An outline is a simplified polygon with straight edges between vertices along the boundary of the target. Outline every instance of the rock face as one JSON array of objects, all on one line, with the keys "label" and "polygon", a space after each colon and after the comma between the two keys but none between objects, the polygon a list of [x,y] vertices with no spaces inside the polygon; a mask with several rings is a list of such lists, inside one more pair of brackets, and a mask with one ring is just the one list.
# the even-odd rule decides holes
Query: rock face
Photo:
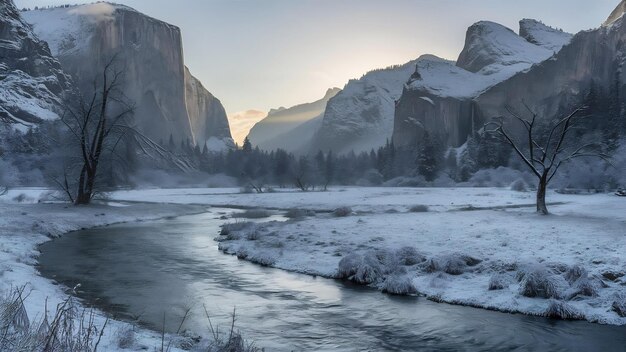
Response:
[{"label": "rock face", "polygon": [[403,65],[396,66],[367,73],[362,78],[348,82],[344,89],[328,102],[320,128],[315,135],[310,148],[310,152],[325,151],[331,150],[338,153],[369,151],[373,148],[378,148],[391,138],[393,130],[395,101],[401,97],[403,85],[415,70],[416,59]]},{"label": "rock face", "polygon": [[36,36],[29,25],[22,19],[19,12],[11,0],[0,0],[0,121],[28,126],[36,124],[44,120],[57,119],[62,111],[63,98],[72,91],[72,84],[70,78],[63,71],[60,64],[51,54],[47,44]]},{"label": "rock face", "polygon": [[401,98],[396,105],[393,140],[396,146],[410,146],[420,139],[425,131],[438,135],[448,146],[457,147],[463,144],[469,135],[484,123],[483,114],[476,104],[475,99],[493,87],[517,75],[530,70],[535,65],[549,59],[571,39],[570,35],[550,28],[532,20],[522,20],[520,24],[520,32],[523,36],[518,35],[508,28],[492,22],[479,22],[468,28],[465,46],[456,63],[428,56],[418,59],[417,69],[405,86]]},{"label": "rock face", "polygon": [[284,108],[274,109],[269,112],[266,118],[257,123],[251,130],[248,137],[253,145],[268,151],[280,149],[296,152],[302,152],[308,147],[314,134],[320,127],[322,118],[328,102],[332,98],[340,92],[340,88],[332,88],[327,91],[323,98],[315,102],[298,105],[290,108]]},{"label": "rock face", "polygon": [[231,134],[226,113],[220,101],[204,88],[200,81],[191,75],[188,68],[185,67],[185,88],[186,106],[190,121],[192,133],[197,144],[208,146],[210,150],[235,147],[232,143]]},{"label": "rock face", "polygon": [[508,105],[519,108],[522,98],[541,118],[555,118],[567,112],[574,105],[580,103],[593,84],[594,88],[602,92],[619,91],[619,101],[623,102],[626,97],[623,93],[626,80],[623,70],[626,39],[626,28],[623,17],[615,14],[621,13],[625,3],[621,3],[608,20],[606,25],[595,30],[581,32],[574,37],[569,45],[565,46],[553,59],[544,62],[525,73],[517,75],[485,92],[476,98],[477,116],[483,121],[502,113],[502,107]]},{"label": "rock face", "polygon": [[176,143],[189,140],[192,144],[202,144],[212,136],[227,141],[231,138],[227,120],[219,101],[213,98],[186,69],[184,63],[180,28],[149,17],[128,7],[101,2],[88,5],[55,8],[24,12],[23,17],[31,24],[38,35],[49,43],[52,53],[58,58],[65,70],[73,76],[82,92],[88,92],[94,79],[108,61],[116,55],[118,67],[124,71],[123,91],[136,105],[135,122],[142,133],[158,142],[167,141],[171,136]]}]

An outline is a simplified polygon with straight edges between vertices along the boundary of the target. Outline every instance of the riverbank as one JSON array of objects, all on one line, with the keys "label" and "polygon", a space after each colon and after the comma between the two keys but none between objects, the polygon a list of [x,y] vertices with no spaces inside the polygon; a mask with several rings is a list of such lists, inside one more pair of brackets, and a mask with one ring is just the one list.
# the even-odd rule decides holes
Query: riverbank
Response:
[{"label": "riverbank", "polygon": [[[115,203],[78,207],[69,206],[64,204],[52,204],[38,203],[39,198],[47,191],[39,189],[11,190],[0,199],[0,294],[7,296],[16,288],[24,288],[24,306],[32,324],[40,321],[47,311],[50,321],[57,306],[69,297],[69,289],[58,285],[40,276],[37,269],[38,245],[69,232],[81,229],[111,225],[116,223],[145,221],[174,216],[200,213],[206,211],[205,206],[183,205],[130,204]],[[110,320],[102,313],[95,312],[93,325],[99,329],[105,327],[98,349],[105,351],[111,351],[124,349],[135,350],[152,350],[161,346],[161,333],[147,330],[120,321]],[[175,346],[185,340],[172,336],[166,336],[166,344],[174,340],[172,351],[183,351]],[[85,308],[79,303],[78,309]]]},{"label": "riverbank", "polygon": [[[394,294],[420,294],[437,301],[502,311],[570,319],[578,319],[605,324],[626,325],[626,252],[626,201],[610,194],[580,195],[549,194],[553,216],[538,216],[533,209],[534,194],[500,189],[428,189],[344,188],[326,192],[281,192],[265,194],[240,194],[233,190],[164,190],[119,192],[112,196],[116,199],[184,204],[188,203],[323,211],[312,217],[304,216],[286,223],[238,225],[220,238],[220,250],[253,262],[290,271],[356,281]],[[350,208],[333,215],[332,209]]]}]

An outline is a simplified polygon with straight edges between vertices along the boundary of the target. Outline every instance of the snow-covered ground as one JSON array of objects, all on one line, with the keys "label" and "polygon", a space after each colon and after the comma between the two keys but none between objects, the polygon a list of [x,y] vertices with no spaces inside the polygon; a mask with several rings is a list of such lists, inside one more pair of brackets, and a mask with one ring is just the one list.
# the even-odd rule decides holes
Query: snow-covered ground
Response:
[{"label": "snow-covered ground", "polygon": [[[440,301],[545,316],[549,308],[558,310],[559,314],[607,324],[626,324],[626,319],[619,316],[613,307],[626,305],[626,199],[608,194],[582,195],[549,194],[553,215],[545,217],[534,213],[534,193],[484,188],[435,189],[387,188],[341,188],[328,192],[301,192],[289,191],[261,194],[241,194],[233,189],[195,189],[128,191],[114,193],[113,198],[118,200],[189,204],[330,211],[340,207],[350,207],[354,213],[346,217],[337,217],[328,212],[287,222],[248,226],[221,238],[220,249],[248,260],[287,270],[329,277],[342,277],[369,284],[383,290],[401,293],[414,291]],[[415,205],[427,205],[428,212],[411,212]]]},{"label": "snow-covered ground", "polygon": [[[85,207],[75,207],[62,204],[37,204],[38,200],[48,191],[42,189],[11,190],[6,196],[0,196],[0,295],[5,296],[13,289],[25,287],[25,307],[32,323],[41,321],[47,305],[48,315],[62,302],[68,297],[67,288],[61,287],[40,276],[36,268],[38,252],[38,245],[64,233],[90,227],[102,226],[122,222],[141,221],[206,211],[206,207],[186,205],[123,204],[115,203]],[[135,350],[145,349],[152,350],[161,344],[161,337],[159,333],[140,329],[119,321],[108,321],[99,349],[106,351],[119,350],[118,341],[125,332],[135,329],[134,342],[130,347]],[[99,313],[96,317],[95,326],[100,327],[105,326],[105,315]]]},{"label": "snow-covered ground", "polygon": [[[45,300],[51,308],[67,297],[66,289],[39,276],[36,268],[37,246],[55,236],[78,229],[121,222],[140,221],[205,211],[210,206],[252,208],[315,210],[316,214],[300,212],[307,215],[287,222],[245,226],[221,238],[220,249],[247,260],[287,270],[329,277],[340,277],[369,284],[382,290],[399,293],[417,292],[434,300],[521,313],[544,315],[550,307],[559,314],[607,324],[626,324],[613,308],[626,309],[626,199],[608,194],[584,195],[548,194],[554,216],[538,216],[533,212],[534,193],[491,188],[375,188],[337,187],[328,192],[303,192],[284,190],[262,194],[243,194],[237,189],[154,189],[113,192],[109,204],[84,207],[37,203],[48,192],[44,189],[12,190],[0,200],[0,292],[26,285],[30,293],[26,303],[29,315],[35,320],[43,314]],[[123,322],[113,322],[108,324],[102,345],[105,350],[116,349],[119,332],[129,328]],[[157,346],[160,341],[159,333],[139,331],[136,346]],[[352,213],[344,217],[335,216],[333,210],[350,206]],[[239,223],[245,220],[234,217],[226,222]]]}]

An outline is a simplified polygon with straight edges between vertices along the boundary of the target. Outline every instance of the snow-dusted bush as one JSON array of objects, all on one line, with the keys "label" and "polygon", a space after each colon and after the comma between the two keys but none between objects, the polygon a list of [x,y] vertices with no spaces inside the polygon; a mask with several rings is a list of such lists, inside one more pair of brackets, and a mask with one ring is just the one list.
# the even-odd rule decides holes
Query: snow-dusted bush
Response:
[{"label": "snow-dusted bush", "polygon": [[284,216],[290,219],[295,219],[312,216],[315,216],[315,212],[309,210],[293,208],[289,209]]},{"label": "snow-dusted bush", "polygon": [[429,184],[422,175],[415,177],[397,177],[387,181],[383,183],[383,186],[388,187],[423,187]]},{"label": "snow-dusted bush", "polygon": [[382,280],[385,269],[381,262],[381,258],[374,251],[370,251],[362,255],[354,253],[348,255],[341,259],[338,265],[337,278],[350,280],[362,284],[373,284]]},{"label": "snow-dusted bush", "polygon": [[265,209],[248,209],[243,212],[239,213],[233,214],[233,218],[258,219],[265,218],[272,216],[274,214],[270,211]]},{"label": "snow-dusted bush", "polygon": [[418,293],[410,278],[404,275],[401,276],[394,275],[387,277],[382,286],[382,291],[394,295],[413,295]]},{"label": "snow-dusted bush", "polygon": [[601,284],[600,280],[593,278],[588,277],[584,277],[576,281],[573,288],[572,297],[577,295],[580,296],[593,297],[597,297],[601,288],[602,284]]},{"label": "snow-dusted bush", "polygon": [[562,276],[556,274],[552,271],[544,266],[537,265],[535,266],[529,266],[518,271],[517,278],[520,283],[519,293],[526,297],[554,298],[558,299],[563,296],[563,291],[569,286]]},{"label": "snow-dusted bush", "polygon": [[504,275],[500,274],[495,274],[491,276],[488,289],[491,291],[498,290],[502,290],[508,286],[509,282],[508,278]]},{"label": "snow-dusted bush", "polygon": [[352,215],[353,213],[352,209],[349,207],[342,207],[338,208],[333,211],[333,215],[336,217],[346,217]]},{"label": "snow-dusted bush", "polygon": [[581,266],[575,265],[567,268],[564,275],[565,279],[571,284],[575,283],[577,281],[582,278],[586,278],[588,277],[588,273],[586,269]]},{"label": "snow-dusted bush", "polygon": [[399,249],[394,253],[398,261],[401,265],[410,266],[425,262],[426,261],[426,257],[417,251],[417,249],[413,247],[406,246]]},{"label": "snow-dusted bush", "polygon": [[221,227],[220,236],[231,236],[235,234],[235,232],[238,232],[255,228],[255,224],[251,222],[236,222],[232,223],[227,223],[222,225]]},{"label": "snow-dusted bush", "polygon": [[380,260],[377,256],[375,252],[370,251],[363,256],[363,260],[361,264],[358,268],[356,274],[353,276],[352,280],[358,283],[363,284],[372,284],[380,281],[383,277],[384,268],[381,264]]},{"label": "snow-dusted bush", "polygon": [[621,317],[626,317],[626,294],[622,293],[618,293],[615,297],[612,306],[613,311],[614,311]]},{"label": "snow-dusted bush", "polygon": [[428,212],[429,211],[429,207],[426,205],[414,205],[416,206],[412,206],[409,210],[414,213]]},{"label": "snow-dusted bush", "polygon": [[445,254],[429,259],[426,264],[426,272],[444,272],[451,275],[460,275],[466,272],[471,267],[473,267],[481,263],[481,260],[471,257],[471,256],[459,253],[453,253],[449,254]]},{"label": "snow-dusted bush", "polygon": [[347,279],[351,277],[357,273],[359,267],[363,261],[363,257],[359,254],[355,253],[351,253],[343,257],[340,261],[338,265],[337,278],[342,279]]},{"label": "snow-dusted bush", "polygon": [[528,190],[528,186],[525,180],[521,179],[519,179],[515,181],[510,185],[510,189],[513,191],[521,192],[525,192]]},{"label": "snow-dusted bush", "polygon": [[563,301],[551,300],[545,312],[545,316],[553,319],[570,320],[576,320],[584,318],[576,309],[567,303]]}]

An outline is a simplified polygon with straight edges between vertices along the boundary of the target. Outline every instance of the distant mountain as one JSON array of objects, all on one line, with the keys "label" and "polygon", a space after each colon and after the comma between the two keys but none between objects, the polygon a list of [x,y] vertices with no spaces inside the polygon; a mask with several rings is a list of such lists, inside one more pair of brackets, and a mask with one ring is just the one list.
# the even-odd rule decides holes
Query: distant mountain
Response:
[{"label": "distant mountain", "polygon": [[383,145],[390,139],[393,131],[393,120],[395,101],[401,97],[403,85],[415,70],[416,61],[412,61],[405,64],[369,72],[359,79],[349,81],[341,92],[328,102],[320,128],[315,135],[311,144],[310,152],[333,150],[338,153],[368,151]]},{"label": "distant mountain", "polygon": [[282,107],[277,109],[272,109],[265,118],[254,125],[248,136],[252,144],[263,150],[269,150],[282,149],[292,151],[301,151],[307,148],[314,134],[317,130],[328,101],[340,92],[340,88],[332,88],[327,91],[323,98],[311,103],[302,104],[289,108]]},{"label": "distant mountain", "polygon": [[44,120],[58,119],[63,110],[62,106],[64,97],[71,93],[73,89],[70,77],[64,73],[59,63],[52,55],[46,43],[38,38],[27,23],[22,18],[19,12],[11,0],[0,0],[0,122],[21,125],[25,127],[35,125]]},{"label": "distant mountain", "polygon": [[23,13],[25,20],[32,24],[36,33],[49,43],[51,51],[59,60],[66,71],[72,75],[82,92],[89,91],[93,79],[101,69],[113,56],[118,55],[120,65],[125,69],[124,91],[136,104],[135,121],[140,131],[157,142],[162,141],[167,142],[171,135],[177,145],[182,141],[202,145],[212,138],[211,146],[216,147],[216,139],[220,141],[217,145],[218,149],[233,145],[226,115],[220,102],[207,91],[189,72],[184,64],[181,33],[179,28],[147,16],[129,7],[103,2],[93,4],[27,11]]},{"label": "distant mountain", "polygon": [[521,73],[526,72],[536,65],[549,59],[571,40],[572,36],[550,28],[534,20],[521,20],[520,25],[520,35],[501,25],[492,22],[482,21],[471,26],[467,31],[465,45],[456,63],[428,56],[422,57],[419,61],[415,72],[404,88],[402,95],[396,106],[393,140],[397,147],[414,145],[426,131],[436,134],[449,146],[457,147],[463,144],[466,140],[483,122],[477,114],[474,100],[489,89]]}]

